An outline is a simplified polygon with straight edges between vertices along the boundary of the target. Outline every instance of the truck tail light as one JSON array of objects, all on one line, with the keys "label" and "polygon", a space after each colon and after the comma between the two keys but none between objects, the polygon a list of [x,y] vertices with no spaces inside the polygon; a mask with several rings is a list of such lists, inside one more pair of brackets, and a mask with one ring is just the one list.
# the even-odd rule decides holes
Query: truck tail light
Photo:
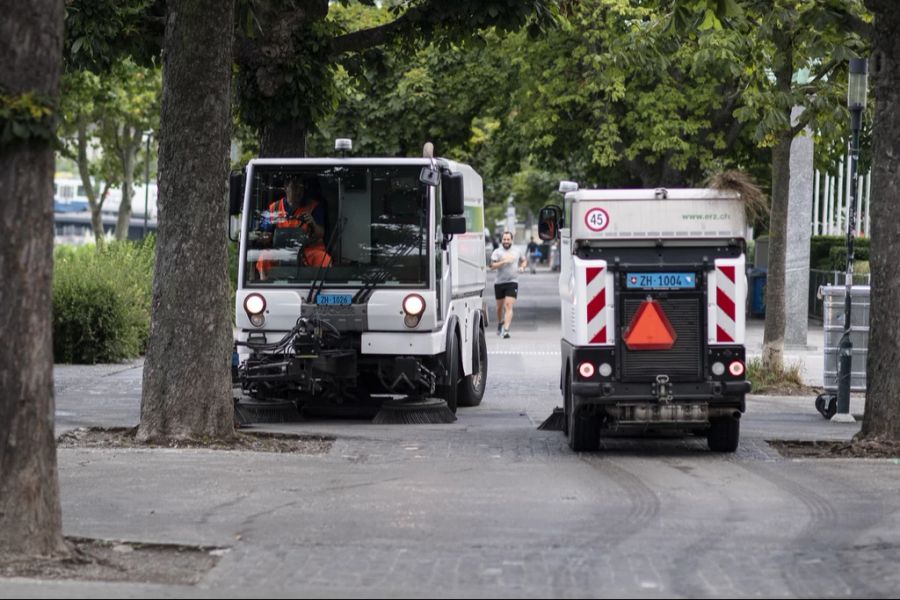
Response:
[{"label": "truck tail light", "polygon": [[735,360],[729,364],[729,371],[732,376],[738,377],[744,375],[745,371],[745,364],[741,361]]},{"label": "truck tail light", "polygon": [[593,364],[589,362],[581,362],[578,367],[578,371],[582,378],[587,379],[592,378],[595,372],[595,368]]}]

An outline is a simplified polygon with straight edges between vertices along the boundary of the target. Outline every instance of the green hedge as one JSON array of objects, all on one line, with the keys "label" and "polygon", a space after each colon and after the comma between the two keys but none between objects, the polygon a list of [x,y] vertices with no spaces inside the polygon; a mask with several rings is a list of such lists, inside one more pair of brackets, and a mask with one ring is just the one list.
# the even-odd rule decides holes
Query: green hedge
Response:
[{"label": "green hedge", "polygon": [[54,358],[56,362],[90,364],[104,362],[116,362],[141,355],[144,351],[149,331],[155,244],[155,238],[151,236],[144,242],[111,242],[101,251],[92,246],[74,247],[58,246],[54,252],[53,318]]},{"label": "green hedge", "polygon": [[[842,271],[846,269],[846,236],[814,236],[811,240],[811,247],[810,264],[812,269],[829,270],[835,270]],[[869,261],[869,238],[857,237],[854,244],[854,253],[856,261]]]}]

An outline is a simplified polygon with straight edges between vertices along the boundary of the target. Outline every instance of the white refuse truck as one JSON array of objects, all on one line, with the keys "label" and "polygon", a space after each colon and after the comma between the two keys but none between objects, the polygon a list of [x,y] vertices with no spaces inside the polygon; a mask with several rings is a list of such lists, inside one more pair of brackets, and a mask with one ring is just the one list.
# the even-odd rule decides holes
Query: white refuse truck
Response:
[{"label": "white refuse truck", "polygon": [[[483,194],[481,177],[470,166],[440,158],[307,158],[253,160],[231,178],[231,215],[241,214],[240,256],[236,298],[236,363],[244,402],[256,408],[292,404],[300,411],[344,405],[404,408],[428,412],[436,400],[454,415],[458,406],[472,406],[481,403],[487,374],[485,286]],[[418,415],[408,421],[435,422]]]},{"label": "white refuse truck", "polygon": [[744,205],[738,193],[711,189],[579,190],[574,182],[562,182],[559,190],[565,193],[564,207],[548,206],[540,212],[539,233],[542,240],[560,239],[561,265],[559,283],[562,326],[561,386],[565,419],[561,425],[574,451],[596,450],[604,430],[643,431],[669,428],[704,433],[713,451],[733,452],[739,444],[739,422],[751,384],[745,378],[745,240],[746,222]]}]

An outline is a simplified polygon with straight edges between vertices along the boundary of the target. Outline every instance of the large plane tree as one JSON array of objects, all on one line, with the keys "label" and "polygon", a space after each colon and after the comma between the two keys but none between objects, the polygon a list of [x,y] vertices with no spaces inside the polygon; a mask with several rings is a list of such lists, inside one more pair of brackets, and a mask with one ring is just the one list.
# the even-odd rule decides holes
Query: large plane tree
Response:
[{"label": "large plane tree", "polygon": [[0,348],[0,556],[61,556],[68,552],[63,539],[54,431],[53,360],[51,329],[53,225],[53,178],[54,174],[53,125],[58,105],[62,55],[64,1],[60,0],[34,0],[23,4],[14,0],[0,0],[0,107],[0,260],[0,280],[3,286],[0,304],[0,330],[5,336]]}]

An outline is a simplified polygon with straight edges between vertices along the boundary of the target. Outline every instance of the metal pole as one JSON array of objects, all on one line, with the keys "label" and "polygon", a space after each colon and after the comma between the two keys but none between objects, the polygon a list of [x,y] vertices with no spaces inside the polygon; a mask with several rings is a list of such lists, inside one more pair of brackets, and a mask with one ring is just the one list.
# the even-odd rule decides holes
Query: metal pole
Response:
[{"label": "metal pole", "polygon": [[849,415],[852,362],[851,318],[854,252],[856,212],[856,197],[858,189],[858,171],[857,166],[859,154],[859,137],[862,109],[851,109],[851,127],[852,131],[850,149],[850,196],[848,204],[847,227],[847,261],[845,283],[844,331],[839,344],[839,366],[837,400],[837,414]]},{"label": "metal pole", "polygon": [[149,184],[150,145],[152,133],[148,133],[145,160],[145,195],[144,214],[142,239],[145,239],[147,235],[148,225],[148,206]]}]

